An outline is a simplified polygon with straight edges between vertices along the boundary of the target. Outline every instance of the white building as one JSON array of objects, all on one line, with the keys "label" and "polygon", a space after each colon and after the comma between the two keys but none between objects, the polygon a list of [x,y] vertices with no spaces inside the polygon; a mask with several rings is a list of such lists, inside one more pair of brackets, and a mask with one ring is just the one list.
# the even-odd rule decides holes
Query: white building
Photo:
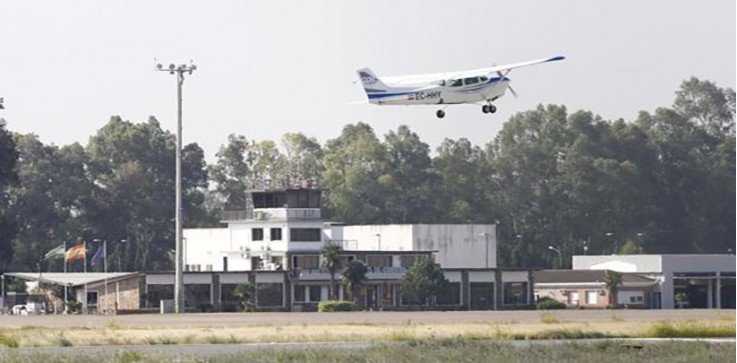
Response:
[{"label": "white building", "polygon": [[655,278],[659,281],[659,291],[654,292],[653,301],[660,301],[660,308],[671,309],[677,306],[676,295],[683,293],[687,300],[681,303],[684,307],[701,308],[735,308],[735,270],[736,260],[734,255],[729,255],[663,254],[665,255],[583,255],[573,256],[572,265],[573,270],[610,270],[629,273],[634,273]]},{"label": "white building", "polygon": [[225,228],[184,229],[184,247],[185,271],[243,271],[288,269],[293,267],[289,257],[290,253],[317,251],[326,243],[339,243],[346,251],[363,251],[434,252],[436,261],[444,268],[496,268],[496,226],[492,224],[465,224],[461,225],[441,224],[432,225],[420,224],[392,225],[345,225],[327,222],[321,218],[320,201],[320,189],[288,189],[284,190],[260,191],[250,192],[252,204],[246,211],[226,212],[224,216]]},{"label": "white building", "polygon": [[[369,269],[362,303],[365,307],[383,309],[402,308],[407,302],[399,295],[399,281],[418,256],[433,256],[439,264],[450,284],[448,291],[437,297],[437,305],[447,309],[510,309],[530,306],[532,299],[531,273],[527,270],[503,271],[497,269],[496,259],[497,255],[496,226],[492,224],[436,225],[415,224],[399,225],[346,225],[323,220],[321,213],[321,190],[301,188],[293,189],[249,191],[245,210],[224,212],[224,228],[184,229],[184,248],[185,270],[191,272],[210,272],[212,276],[243,281],[244,276],[255,276],[254,285],[271,296],[282,290],[280,297],[268,300],[276,303],[275,308],[293,310],[312,310],[320,300],[328,299],[329,275],[322,267],[321,248],[328,243],[342,245],[346,262],[355,259],[363,261]],[[224,302],[232,286],[222,287],[225,280],[219,280],[210,291]],[[158,296],[161,283],[147,280],[150,295]],[[336,295],[345,299],[347,291],[339,286]],[[168,291],[161,290],[161,296],[168,296]],[[270,279],[267,283],[258,279]]]}]

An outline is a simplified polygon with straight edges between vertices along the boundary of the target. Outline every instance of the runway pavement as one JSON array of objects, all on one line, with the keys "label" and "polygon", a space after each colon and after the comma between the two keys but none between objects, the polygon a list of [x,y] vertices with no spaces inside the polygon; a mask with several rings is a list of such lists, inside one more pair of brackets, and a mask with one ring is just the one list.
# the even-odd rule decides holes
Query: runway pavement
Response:
[{"label": "runway pavement", "polygon": [[[362,349],[374,346],[395,346],[405,344],[401,342],[299,342],[297,343],[264,343],[242,344],[197,344],[106,346],[41,347],[15,348],[0,348],[0,355],[6,352],[11,352],[17,356],[25,356],[52,355],[58,357],[91,356],[105,356],[110,357],[121,352],[135,352],[145,354],[157,354],[205,358],[219,356],[237,355],[264,349],[276,350],[305,349]],[[703,339],[677,338],[618,338],[610,339],[605,339],[549,340],[520,340],[476,342],[480,344],[498,344],[519,347],[538,345],[589,344],[600,343],[606,341],[633,347],[649,344],[661,344],[673,342],[699,342],[711,344],[735,344],[735,338]]]}]

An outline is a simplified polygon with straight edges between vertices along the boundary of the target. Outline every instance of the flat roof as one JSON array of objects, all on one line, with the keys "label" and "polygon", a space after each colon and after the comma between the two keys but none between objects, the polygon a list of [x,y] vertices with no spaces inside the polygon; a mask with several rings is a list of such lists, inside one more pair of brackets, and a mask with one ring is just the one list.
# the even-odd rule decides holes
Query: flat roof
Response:
[{"label": "flat roof", "polygon": [[31,272],[7,272],[2,275],[19,278],[30,281],[39,281],[47,283],[51,283],[61,285],[74,286],[78,286],[86,284],[90,284],[96,282],[113,279],[130,276],[138,274],[137,272],[111,272],[107,273],[99,272],[70,272],[66,273],[60,272],[47,272],[43,273]]}]

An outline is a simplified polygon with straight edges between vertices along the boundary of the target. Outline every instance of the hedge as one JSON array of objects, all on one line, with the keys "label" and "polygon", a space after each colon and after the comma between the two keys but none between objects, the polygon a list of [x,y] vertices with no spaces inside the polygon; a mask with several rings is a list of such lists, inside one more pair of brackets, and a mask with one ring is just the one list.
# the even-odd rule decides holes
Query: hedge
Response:
[{"label": "hedge", "polygon": [[319,303],[318,308],[318,312],[332,312],[351,311],[355,310],[355,305],[353,302],[340,300],[324,300]]}]

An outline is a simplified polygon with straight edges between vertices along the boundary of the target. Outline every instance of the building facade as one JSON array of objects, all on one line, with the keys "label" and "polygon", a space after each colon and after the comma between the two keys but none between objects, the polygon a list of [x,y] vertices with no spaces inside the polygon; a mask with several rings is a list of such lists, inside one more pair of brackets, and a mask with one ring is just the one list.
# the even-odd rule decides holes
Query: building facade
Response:
[{"label": "building facade", "polygon": [[663,254],[665,255],[583,255],[573,256],[572,266],[573,270],[611,270],[626,273],[636,273],[656,280],[658,285],[652,293],[653,306],[657,308],[671,309],[676,307],[691,308],[735,308],[735,255],[729,255]]},{"label": "building facade", "polygon": [[605,308],[613,304],[620,307],[635,308],[653,308],[657,307],[653,297],[659,287],[657,279],[630,273],[622,274],[622,281],[614,298],[605,283],[608,270],[543,270],[533,272],[535,301],[545,296],[565,304],[568,308]]}]

